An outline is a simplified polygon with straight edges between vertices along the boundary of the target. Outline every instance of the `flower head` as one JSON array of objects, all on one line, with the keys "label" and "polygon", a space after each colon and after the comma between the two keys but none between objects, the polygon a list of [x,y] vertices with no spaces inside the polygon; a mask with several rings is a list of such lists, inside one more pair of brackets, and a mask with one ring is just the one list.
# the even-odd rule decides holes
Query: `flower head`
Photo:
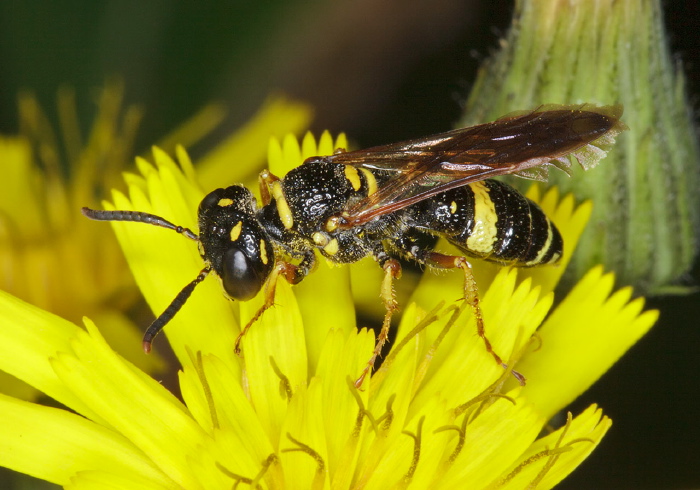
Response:
[{"label": "flower head", "polygon": [[[216,280],[205,279],[164,331],[183,367],[179,377],[182,401],[111,350],[91,321],[85,319],[85,330],[2,293],[0,297],[0,314],[8,324],[23,322],[23,328],[0,331],[0,367],[35,386],[76,412],[41,407],[0,396],[0,414],[12,423],[0,425],[0,464],[58,483],[75,487],[108,485],[130,488],[230,488],[241,483],[260,488],[375,488],[552,487],[586,458],[611,425],[595,405],[544,437],[539,437],[549,418],[582,392],[655,322],[655,312],[641,313],[643,302],[625,290],[611,294],[612,275],[593,269],[549,317],[553,287],[563,267],[543,271],[479,270],[478,279],[487,334],[503,357],[530,379],[523,388],[488,355],[476,333],[472,315],[459,298],[462,287],[428,273],[410,305],[406,304],[392,349],[374,376],[359,390],[352,385],[375,345],[372,333],[365,329],[356,332],[350,290],[352,267],[330,269],[325,264],[303,281],[296,295],[285,281],[278,281],[274,307],[267,311],[244,338],[242,359],[233,354],[237,332],[256,312],[263,297],[242,303],[226,301]],[[154,311],[160,314],[181,287],[197,275],[202,262],[193,243],[169,231],[136,223],[113,223],[136,280]],[[129,196],[114,192],[112,206],[160,214],[176,224],[196,229],[194,211],[203,193],[194,182],[195,172],[182,148],[177,153],[179,165],[156,148],[153,164],[138,160],[139,175],[128,174]],[[328,154],[345,143],[324,134],[318,146],[308,135],[300,147],[291,137],[270,146],[271,166],[276,173],[312,154]],[[570,196],[560,202],[551,191],[540,202],[561,228],[570,247],[583,228],[590,206],[575,207]],[[47,454],[36,458],[38,446]]]}]

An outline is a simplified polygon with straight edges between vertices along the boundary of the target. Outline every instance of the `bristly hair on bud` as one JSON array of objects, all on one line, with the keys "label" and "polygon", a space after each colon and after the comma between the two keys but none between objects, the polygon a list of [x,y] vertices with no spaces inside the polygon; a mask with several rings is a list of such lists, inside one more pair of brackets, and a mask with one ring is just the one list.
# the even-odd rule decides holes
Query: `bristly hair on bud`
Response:
[{"label": "bristly hair on bud", "polygon": [[[690,106],[687,101],[683,74],[669,52],[659,0],[620,2],[561,2],[557,0],[523,0],[517,3],[512,26],[499,50],[484,63],[467,102],[462,124],[475,124],[511,110],[547,104],[569,104],[584,101],[600,104],[622,104],[625,108],[625,119],[631,128],[608,155],[603,165],[592,172],[579,172],[573,180],[554,174],[551,181],[564,193],[571,192],[580,200],[591,199],[595,205],[591,224],[582,238],[564,282],[569,287],[594,265],[602,262],[608,270],[615,270],[620,283],[632,285],[641,293],[669,294],[689,292],[683,282],[697,254],[700,230],[700,154]],[[577,158],[583,164],[600,160],[606,148],[586,147]],[[510,183],[522,189],[523,183],[511,178]],[[597,143],[605,144],[607,136]]]}]

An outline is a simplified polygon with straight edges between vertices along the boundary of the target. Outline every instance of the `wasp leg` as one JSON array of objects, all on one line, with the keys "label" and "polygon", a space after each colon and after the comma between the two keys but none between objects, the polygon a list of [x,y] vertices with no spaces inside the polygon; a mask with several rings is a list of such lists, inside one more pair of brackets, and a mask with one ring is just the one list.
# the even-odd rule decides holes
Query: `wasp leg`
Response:
[{"label": "wasp leg", "polygon": [[[476,322],[478,336],[483,340],[487,352],[493,357],[495,361],[505,369],[509,367],[495,351],[490,341],[486,335],[482,312],[480,307],[480,303],[477,284],[472,271],[471,265],[465,257],[446,255],[435,252],[426,252],[424,261],[431,265],[441,268],[461,268],[464,273],[464,298],[472,309]],[[513,376],[523,385],[525,384],[525,379],[523,375],[516,371],[512,371]]]},{"label": "wasp leg", "polygon": [[[506,370],[508,366],[496,352],[486,334],[480,303],[477,284],[472,271],[471,265],[465,257],[448,255],[443,254],[422,248],[419,244],[419,237],[407,235],[394,241],[393,245],[403,252],[408,257],[422,264],[427,264],[443,269],[460,268],[464,271],[464,298],[471,308],[474,315],[479,337],[484,341],[486,351]],[[517,371],[511,372],[521,385],[525,385],[525,378]]]},{"label": "wasp leg", "polygon": [[315,255],[313,251],[306,253],[298,265],[282,260],[278,261],[265,284],[264,291],[265,300],[263,304],[238,335],[235,342],[234,351],[239,356],[241,352],[240,342],[253,324],[260,319],[265,311],[274,305],[275,292],[278,278],[281,276],[289,283],[293,285],[299,283],[315,267]]},{"label": "wasp leg", "polygon": [[393,280],[398,279],[401,275],[401,266],[398,261],[390,257],[387,253],[383,251],[375,254],[375,258],[383,269],[385,273],[380,292],[380,296],[384,304],[386,311],[380,332],[377,337],[375,347],[371,356],[367,364],[354,384],[359,389],[367,376],[373,370],[375,361],[380,354],[388,338],[393,313],[398,309],[398,305],[393,287]]},{"label": "wasp leg", "polygon": [[270,203],[271,199],[270,188],[273,182],[280,180],[277,176],[273,174],[267,169],[265,169],[259,174],[258,179],[259,188],[261,196],[262,204],[264,206]]}]

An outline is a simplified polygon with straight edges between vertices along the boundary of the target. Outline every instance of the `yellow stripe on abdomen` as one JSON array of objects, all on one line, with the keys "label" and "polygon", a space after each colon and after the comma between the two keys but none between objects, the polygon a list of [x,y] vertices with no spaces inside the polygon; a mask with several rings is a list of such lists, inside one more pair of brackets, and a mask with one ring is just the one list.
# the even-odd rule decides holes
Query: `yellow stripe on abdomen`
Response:
[{"label": "yellow stripe on abdomen", "polygon": [[[548,218],[547,223],[548,226],[547,231],[547,237],[546,241],[534,259],[530,261],[525,263],[526,266],[530,266],[542,264],[545,256],[549,251],[552,246],[554,236],[554,232],[552,228],[552,223]],[[559,259],[559,254],[555,254],[549,262],[555,262]]]},{"label": "yellow stripe on abdomen", "polygon": [[358,191],[361,187],[361,180],[357,169],[347,164],[344,169],[345,177],[350,183],[354,191]]},{"label": "yellow stripe on abdomen", "polygon": [[466,241],[467,248],[476,253],[486,255],[491,254],[498,235],[498,231],[497,226],[498,218],[493,200],[489,197],[489,190],[484,182],[477,182],[468,184],[474,195],[474,225],[469,237]]}]

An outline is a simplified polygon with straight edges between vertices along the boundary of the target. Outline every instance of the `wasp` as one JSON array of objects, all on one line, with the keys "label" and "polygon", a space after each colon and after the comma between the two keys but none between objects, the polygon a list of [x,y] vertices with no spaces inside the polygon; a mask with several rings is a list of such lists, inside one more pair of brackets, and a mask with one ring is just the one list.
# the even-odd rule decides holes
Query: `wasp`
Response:
[{"label": "wasp", "polygon": [[[556,263],[564,253],[561,234],[541,209],[509,185],[491,178],[508,174],[544,180],[551,165],[567,171],[574,156],[584,168],[595,165],[618,133],[626,128],[620,120],[622,106],[582,106],[549,106],[525,113],[508,115],[493,122],[408,141],[356,151],[337,150],[333,155],[312,157],[280,179],[266,170],[259,175],[260,205],[250,190],[240,184],[212,191],[201,201],[198,211],[199,234],[154,215],[142,212],[82,209],[83,215],[95,220],[140,222],[167,228],[198,242],[204,266],[198,276],[185,286],[160,316],[148,328],[143,339],[144,350],[149,353],[154,336],[176,315],[199,283],[212,272],[221,279],[223,290],[230,299],[244,301],[254,298],[264,287],[265,302],[239,334],[234,348],[239,352],[241,339],[258,318],[274,304],[275,287],[279,276],[296,285],[313,270],[317,252],[333,263],[349,264],[371,255],[385,273],[379,294],[387,310],[372,354],[356,383],[359,387],[370,372],[388,337],[392,314],[398,308],[391,283],[401,275],[400,258],[442,269],[461,269],[464,274],[464,296],[474,312],[478,333],[495,362],[506,367],[485,334],[476,285],[467,256],[521,268]],[[444,238],[465,255],[446,255],[424,245],[426,235]]]}]

